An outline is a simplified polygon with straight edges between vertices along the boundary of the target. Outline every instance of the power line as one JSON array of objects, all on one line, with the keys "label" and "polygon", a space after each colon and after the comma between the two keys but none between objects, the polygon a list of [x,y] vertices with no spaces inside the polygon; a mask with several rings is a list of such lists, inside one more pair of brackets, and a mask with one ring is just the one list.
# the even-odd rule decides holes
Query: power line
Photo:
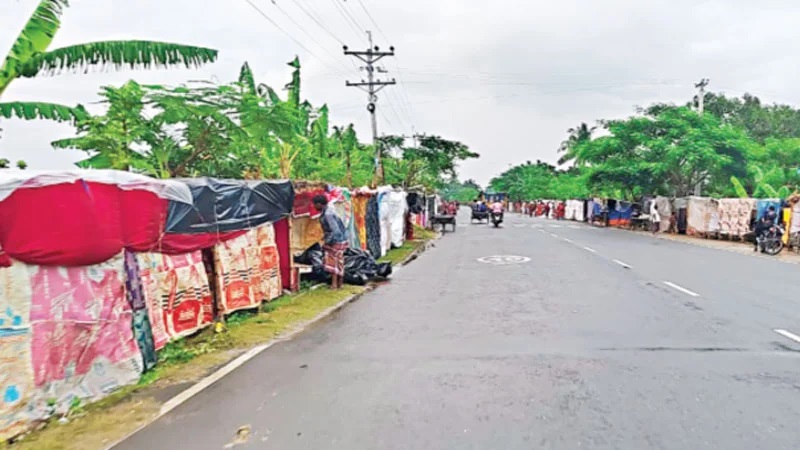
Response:
[{"label": "power line", "polygon": [[337,0],[331,0],[337,10],[344,20],[344,21],[355,33],[359,38],[359,39],[363,39],[363,34],[364,30],[360,30],[358,24],[354,24],[348,20],[348,16],[346,12],[343,8],[338,2]]},{"label": "power line", "polygon": [[303,6],[300,0],[292,0],[296,5],[300,9],[310,18],[322,29],[327,33],[335,40],[340,44],[344,44],[344,40],[343,40],[336,35],[327,27],[313,14]]},{"label": "power line", "polygon": [[[412,110],[412,106],[410,104],[410,99],[404,84],[405,78],[399,66],[395,62],[395,67],[397,68],[400,90],[398,106],[404,109],[404,114],[408,117],[408,121],[411,125],[412,129],[414,128],[414,117],[415,115]],[[391,41],[371,14],[362,0],[358,0],[358,2],[368,19],[378,30],[382,37],[390,44]]]},{"label": "power line", "polygon": [[[330,56],[334,62],[342,63],[341,61],[328,50],[326,46],[320,42],[300,24],[281,7],[275,0],[271,0],[271,3],[283,14],[298,28],[305,34],[318,46]],[[340,72],[340,75],[345,73],[347,72]]]},{"label": "power line", "polygon": [[332,66],[309,49],[298,40],[286,31],[276,22],[270,17],[260,8],[250,0],[245,0],[250,6],[258,12],[261,16],[272,24],[276,28],[301,48],[307,52],[311,56],[317,59],[330,68],[336,72],[342,74],[338,69]]},{"label": "power line", "polygon": [[382,29],[374,19],[367,9],[365,5],[362,0],[357,0],[360,5],[362,9],[370,21],[376,28],[384,39],[388,42],[390,42],[390,40],[383,31]]}]

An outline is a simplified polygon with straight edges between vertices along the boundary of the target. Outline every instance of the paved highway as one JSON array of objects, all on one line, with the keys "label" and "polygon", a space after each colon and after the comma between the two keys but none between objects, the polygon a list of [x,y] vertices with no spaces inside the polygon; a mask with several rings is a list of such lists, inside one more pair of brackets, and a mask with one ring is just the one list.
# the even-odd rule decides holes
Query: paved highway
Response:
[{"label": "paved highway", "polygon": [[[273,347],[121,444],[116,450],[163,448],[212,449],[567,449],[800,449],[800,341],[800,298],[793,290],[800,266],[619,231],[510,215],[504,229],[464,223],[382,287],[295,339]],[[245,443],[232,444],[240,426],[251,430]]]}]

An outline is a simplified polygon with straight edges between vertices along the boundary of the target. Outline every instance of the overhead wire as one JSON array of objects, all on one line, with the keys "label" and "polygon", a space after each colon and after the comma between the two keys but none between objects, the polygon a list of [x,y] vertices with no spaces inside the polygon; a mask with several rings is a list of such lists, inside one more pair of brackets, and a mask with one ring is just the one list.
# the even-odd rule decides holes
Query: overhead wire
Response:
[{"label": "overhead wire", "polygon": [[335,72],[343,76],[347,76],[336,68],[337,67],[332,66],[324,59],[320,57],[292,35],[285,30],[259,7],[251,0],[245,0],[249,5],[259,13],[262,17],[273,25],[277,29],[302,49],[306,51],[311,56],[315,58],[331,69]]},{"label": "overhead wire", "polygon": [[331,0],[339,13],[344,20],[344,21],[355,33],[362,42],[366,42],[366,40],[363,35],[366,34],[366,30],[361,30],[358,25],[350,21],[347,14],[337,0]]},{"label": "overhead wire", "polygon": [[303,6],[302,0],[292,0],[296,5],[302,11],[310,18],[324,31],[329,35],[341,45],[344,45],[344,40],[343,40],[335,34],[326,26],[313,14],[309,11],[311,8],[306,9],[306,6]]},{"label": "overhead wire", "polygon": [[[397,68],[399,93],[394,92],[393,88],[391,94],[395,100],[389,102],[390,108],[394,109],[393,103],[396,103],[402,114],[406,117],[405,121],[409,124],[413,135],[415,127],[413,119],[414,115],[411,110],[408,94],[403,83],[403,76],[396,62],[394,64]],[[374,18],[369,12],[362,0],[357,0],[360,6],[367,18],[372,24],[383,38],[388,42],[390,41],[386,34]],[[404,121],[400,118],[400,114],[395,110],[395,114],[402,123]],[[348,13],[349,16],[359,25],[358,21]],[[345,4],[347,0],[343,0]],[[347,12],[346,8],[342,8]]]}]

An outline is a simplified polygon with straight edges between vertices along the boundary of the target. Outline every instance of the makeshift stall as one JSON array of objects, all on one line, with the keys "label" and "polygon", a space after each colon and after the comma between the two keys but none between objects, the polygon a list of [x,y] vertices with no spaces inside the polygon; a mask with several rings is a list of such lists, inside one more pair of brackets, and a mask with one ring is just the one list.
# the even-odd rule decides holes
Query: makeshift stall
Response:
[{"label": "makeshift stall", "polygon": [[706,197],[699,197],[693,196],[688,198],[687,209],[687,235],[705,235],[719,231],[720,222],[719,221],[718,204],[717,200]]},{"label": "makeshift stall", "polygon": [[756,200],[747,198],[732,198],[728,199],[718,199],[719,221],[719,230],[720,234],[730,237],[740,238],[750,232],[753,215],[756,205]]}]

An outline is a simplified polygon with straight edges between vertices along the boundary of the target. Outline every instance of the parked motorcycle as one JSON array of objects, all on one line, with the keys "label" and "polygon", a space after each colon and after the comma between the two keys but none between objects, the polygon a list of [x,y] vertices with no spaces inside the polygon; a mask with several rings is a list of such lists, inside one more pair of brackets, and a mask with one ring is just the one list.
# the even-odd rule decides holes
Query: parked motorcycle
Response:
[{"label": "parked motorcycle", "polygon": [[784,246],[782,238],[785,231],[780,225],[773,225],[765,232],[760,236],[756,238],[758,249],[763,253],[773,256],[781,252]]},{"label": "parked motorcycle", "polygon": [[491,221],[496,229],[499,225],[503,222],[503,214],[501,213],[493,213],[495,212],[491,213]]}]

